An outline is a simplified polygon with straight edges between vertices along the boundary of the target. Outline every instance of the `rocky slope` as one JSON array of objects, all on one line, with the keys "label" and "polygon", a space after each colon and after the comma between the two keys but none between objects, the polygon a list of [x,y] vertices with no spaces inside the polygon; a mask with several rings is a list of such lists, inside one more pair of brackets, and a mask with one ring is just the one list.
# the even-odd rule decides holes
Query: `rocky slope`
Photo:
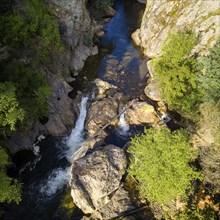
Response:
[{"label": "rocky slope", "polygon": [[209,48],[213,46],[217,38],[220,34],[220,3],[216,0],[212,1],[194,0],[181,0],[183,1],[175,0],[166,0],[162,1],[154,0],[148,0],[140,29],[137,30],[132,36],[134,40],[138,45],[142,47],[145,55],[151,58],[156,57],[161,55],[163,42],[165,41],[170,31],[178,30],[184,28],[188,28],[193,30],[199,37],[199,43],[195,49],[197,53],[205,54]]}]

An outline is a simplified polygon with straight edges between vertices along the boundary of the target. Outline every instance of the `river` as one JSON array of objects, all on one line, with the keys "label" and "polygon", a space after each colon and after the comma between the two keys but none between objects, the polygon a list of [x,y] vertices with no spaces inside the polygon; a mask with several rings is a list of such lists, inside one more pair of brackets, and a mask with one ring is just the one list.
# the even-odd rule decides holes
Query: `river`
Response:
[{"label": "river", "polygon": [[[76,125],[69,137],[63,139],[51,137],[48,137],[40,142],[40,153],[37,155],[27,151],[19,152],[13,159],[16,165],[13,171],[19,179],[23,182],[22,201],[18,206],[14,205],[6,205],[5,209],[6,211],[3,220],[57,220],[80,219],[83,214],[79,209],[73,208],[71,203],[68,203],[70,191],[68,185],[71,156],[80,144],[84,136],[84,126],[87,110],[87,98],[85,95],[80,104],[80,114],[77,120]],[[138,49],[134,46],[130,37],[131,33],[139,26],[144,9],[144,5],[134,0],[127,1],[123,0],[115,3],[114,7],[117,13],[111,20],[105,28],[105,35],[102,41],[99,55],[91,57],[87,60],[82,74],[88,78],[87,83],[97,77],[116,85],[128,96],[138,96],[146,82],[146,61]],[[118,132],[113,132],[109,139],[109,143],[117,143],[121,146],[127,140],[123,138],[130,128],[126,125],[122,114],[120,120]],[[103,53],[106,48],[108,52]],[[123,137],[118,139],[117,135]]]}]

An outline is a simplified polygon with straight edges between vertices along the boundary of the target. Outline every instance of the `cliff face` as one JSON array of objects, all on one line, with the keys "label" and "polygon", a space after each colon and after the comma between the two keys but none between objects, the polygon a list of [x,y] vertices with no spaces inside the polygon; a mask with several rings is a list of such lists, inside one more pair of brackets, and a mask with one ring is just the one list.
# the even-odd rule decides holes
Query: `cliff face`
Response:
[{"label": "cliff face", "polygon": [[98,52],[96,47],[93,46],[93,37],[94,33],[91,19],[90,18],[89,13],[86,7],[87,1],[85,0],[80,1],[76,0],[49,0],[49,4],[51,8],[55,11],[60,23],[61,33],[66,43],[70,48],[71,52],[70,59],[70,70],[73,74],[77,74],[78,71],[82,68],[87,57]]},{"label": "cliff face", "polygon": [[143,48],[145,55],[151,58],[156,57],[161,55],[162,47],[163,43],[167,37],[168,33],[171,31],[178,30],[184,28],[188,28],[193,30],[199,37],[199,43],[195,49],[199,54],[205,54],[209,48],[213,46],[217,38],[220,34],[220,4],[218,0],[209,1],[199,0],[166,0],[162,1],[156,0],[148,0],[145,11],[142,21],[141,28],[136,31],[132,36],[134,40],[137,44]]}]

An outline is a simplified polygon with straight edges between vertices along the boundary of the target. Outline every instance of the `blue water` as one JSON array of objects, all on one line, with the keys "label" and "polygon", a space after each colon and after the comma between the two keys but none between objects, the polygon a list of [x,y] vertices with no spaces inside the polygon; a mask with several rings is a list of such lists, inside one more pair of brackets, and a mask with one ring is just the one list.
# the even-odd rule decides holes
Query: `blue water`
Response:
[{"label": "blue water", "polygon": [[146,84],[147,72],[146,62],[146,58],[142,54],[135,46],[132,41],[131,35],[137,28],[140,24],[141,19],[144,9],[144,5],[140,4],[135,1],[116,1],[114,8],[117,12],[115,16],[111,20],[104,30],[106,34],[102,40],[102,47],[110,48],[110,53],[105,56],[101,61],[98,71],[99,77],[100,78],[118,86],[125,93],[129,95],[134,94],[139,94]]}]

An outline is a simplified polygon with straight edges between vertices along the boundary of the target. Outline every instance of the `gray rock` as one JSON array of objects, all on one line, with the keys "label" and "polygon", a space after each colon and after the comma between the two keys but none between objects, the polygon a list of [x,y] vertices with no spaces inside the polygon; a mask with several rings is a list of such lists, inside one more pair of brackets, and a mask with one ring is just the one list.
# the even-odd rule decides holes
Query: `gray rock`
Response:
[{"label": "gray rock", "polygon": [[168,0],[161,1],[155,0],[148,0],[145,11],[142,21],[141,28],[136,31],[132,36],[134,40],[138,45],[142,47],[145,55],[152,58],[162,55],[162,46],[168,35],[169,31],[173,31],[185,28],[187,27],[191,29],[198,35],[200,40],[198,45],[196,47],[194,52],[202,54],[206,54],[209,48],[213,46],[216,40],[220,34],[220,24],[219,26],[220,15],[217,10],[219,9],[219,1],[190,0],[184,0],[180,1],[176,0],[172,1]]},{"label": "gray rock", "polygon": [[159,119],[155,111],[154,107],[146,102],[139,102],[137,101],[132,104],[131,108],[126,111],[125,116],[126,122],[131,125],[152,124],[155,124],[159,122]]},{"label": "gray rock", "polygon": [[159,80],[150,78],[148,81],[148,85],[145,87],[144,91],[145,95],[151,99],[151,100],[156,101],[161,101],[162,99],[161,94],[159,88],[159,84],[160,86]]},{"label": "gray rock", "polygon": [[[122,203],[122,208],[116,207],[115,211],[110,211],[113,213],[119,213],[121,209],[123,211],[129,207],[129,202],[127,198],[127,193],[123,189],[117,190],[119,189],[122,176],[124,173],[127,166],[127,161],[126,156],[123,150],[117,147],[112,145],[108,145],[102,149],[96,151],[89,155],[74,162],[72,166],[70,186],[71,186],[71,194],[73,198],[74,203],[86,214],[90,213],[99,212],[103,216],[107,216],[109,212],[107,211],[114,207],[113,206],[114,201],[118,200],[119,203],[121,198],[125,198],[124,203]],[[115,195],[118,195],[117,199],[116,199]],[[126,206],[123,209],[123,204]]]},{"label": "gray rock", "polygon": [[79,108],[77,104],[80,100],[81,96],[80,95],[74,99],[74,100],[68,97],[68,94],[72,89],[63,79],[59,78],[51,77],[50,75],[50,78],[49,82],[51,87],[52,93],[48,100],[50,108],[48,117],[48,121],[44,126],[45,132],[53,136],[63,136],[68,134],[71,128],[73,128],[75,122],[79,113]]},{"label": "gray rock", "polygon": [[87,0],[49,0],[51,8],[55,11],[57,16],[59,20],[62,31],[62,34],[67,44],[71,48],[70,68],[74,73],[76,76],[78,72],[83,66],[85,61],[88,56],[93,55],[98,52],[96,46],[95,49],[92,41],[94,34],[94,29],[87,8],[86,9]]},{"label": "gray rock", "polygon": [[[117,116],[119,107],[120,99],[122,98],[122,94],[120,93],[116,93],[111,97],[107,97],[100,100],[98,100],[92,103],[89,109],[88,114],[85,125],[85,129],[87,130],[89,136],[91,137],[99,131],[102,127],[109,123],[114,126],[118,123],[118,118],[115,118]],[[101,136],[105,136],[104,130],[101,135]],[[114,117],[115,119],[113,120]]]}]

